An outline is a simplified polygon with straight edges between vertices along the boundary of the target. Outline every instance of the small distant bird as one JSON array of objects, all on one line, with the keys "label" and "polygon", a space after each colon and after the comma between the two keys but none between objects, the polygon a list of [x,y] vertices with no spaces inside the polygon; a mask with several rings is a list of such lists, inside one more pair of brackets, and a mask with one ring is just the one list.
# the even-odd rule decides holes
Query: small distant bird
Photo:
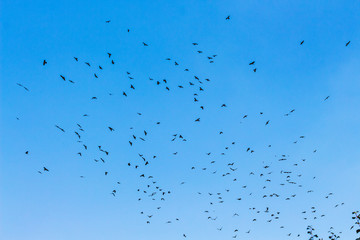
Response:
[{"label": "small distant bird", "polygon": [[148,43],[147,45],[144,41],[143,44],[144,46],[148,46]]},{"label": "small distant bird", "polygon": [[269,124],[269,120],[264,124],[267,125]]},{"label": "small distant bird", "polygon": [[57,125],[54,126],[63,132],[64,132],[66,131]]},{"label": "small distant bird", "polygon": [[347,47],[350,43],[352,41],[348,41],[345,46]]},{"label": "small distant bird", "polygon": [[253,61],[248,64],[251,65],[255,64],[255,61]]},{"label": "small distant bird", "polygon": [[257,68],[253,69],[254,72],[258,71],[257,70]]},{"label": "small distant bird", "polygon": [[230,16],[229,14],[226,18],[226,20],[230,20]]},{"label": "small distant bird", "polygon": [[29,89],[22,85],[23,84],[17,83],[17,85],[23,88],[27,91],[29,91]]},{"label": "small distant bird", "polygon": [[78,58],[76,57],[73,58],[77,61],[78,61]]},{"label": "small distant bird", "polygon": [[325,102],[328,98],[329,99],[330,96],[328,96],[324,99]]},{"label": "small distant bird", "polygon": [[110,23],[111,21],[112,20],[109,20],[105,21],[105,23]]},{"label": "small distant bird", "polygon": [[108,127],[110,131],[114,131],[115,130],[111,127]]},{"label": "small distant bird", "polygon": [[304,41],[303,39],[300,43],[301,46],[304,42]]},{"label": "small distant bird", "polygon": [[43,65],[44,67],[47,63],[47,61],[45,60],[43,60]]},{"label": "small distant bird", "polygon": [[44,172],[45,171],[50,171],[45,167],[43,167]]}]

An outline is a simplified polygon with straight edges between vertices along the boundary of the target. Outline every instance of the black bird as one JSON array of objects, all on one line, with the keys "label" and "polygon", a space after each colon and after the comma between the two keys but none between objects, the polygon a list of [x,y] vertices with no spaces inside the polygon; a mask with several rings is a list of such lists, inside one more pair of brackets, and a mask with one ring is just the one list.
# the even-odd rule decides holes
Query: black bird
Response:
[{"label": "black bird", "polygon": [[255,61],[253,61],[248,64],[251,65],[255,64]]},{"label": "black bird", "polygon": [[148,43],[147,45],[144,41],[143,44],[144,46],[148,46]]},{"label": "black bird", "polygon": [[75,133],[78,137],[80,140],[81,137],[79,133],[75,131]]},{"label": "black bird", "polygon": [[304,41],[303,39],[300,43],[301,46],[304,42]]},{"label": "black bird", "polygon": [[112,20],[109,20],[105,21],[105,23],[110,23],[111,21]]},{"label": "black bird", "polygon": [[45,167],[43,167],[44,172],[45,171],[50,171]]},{"label": "black bird", "polygon": [[230,20],[230,16],[229,14],[226,18],[226,20]]},{"label": "black bird", "polygon": [[114,131],[115,130],[111,127],[108,127],[110,131]]},{"label": "black bird", "polygon": [[47,63],[47,61],[45,60],[43,60],[43,65],[44,67]]},{"label": "black bird", "polygon": [[23,84],[17,83],[17,85],[23,88],[27,91],[29,91],[29,89],[22,85]]},{"label": "black bird", "polygon": [[78,58],[76,57],[73,58],[77,61],[78,61]]},{"label": "black bird", "polygon": [[54,126],[59,129],[63,132],[64,132],[66,131],[57,125]]},{"label": "black bird", "polygon": [[347,47],[350,43],[352,41],[348,41],[345,46]]},{"label": "black bird", "polygon": [[59,76],[65,81],[65,77],[62,75]]}]

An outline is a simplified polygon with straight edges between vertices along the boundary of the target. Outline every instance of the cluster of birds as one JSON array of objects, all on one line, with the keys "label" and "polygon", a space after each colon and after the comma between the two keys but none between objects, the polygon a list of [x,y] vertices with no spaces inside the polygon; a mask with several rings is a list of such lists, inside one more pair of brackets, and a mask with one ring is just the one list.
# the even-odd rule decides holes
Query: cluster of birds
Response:
[{"label": "cluster of birds", "polygon": [[[275,155],[275,159],[269,163],[263,162],[262,167],[255,170],[248,170],[247,177],[249,182],[262,182],[255,188],[250,184],[244,184],[244,176],[238,174],[240,167],[240,162],[225,160],[225,155],[237,146],[237,140],[226,143],[222,152],[207,151],[203,153],[205,160],[198,164],[194,164],[189,170],[194,174],[209,174],[209,176],[227,179],[233,183],[224,189],[212,192],[198,191],[194,194],[201,196],[207,201],[206,209],[201,211],[204,215],[204,220],[212,222],[218,222],[220,218],[217,214],[216,207],[231,201],[235,201],[239,203],[256,198],[264,199],[264,204],[259,207],[255,206],[248,207],[249,214],[254,217],[249,221],[254,222],[265,219],[268,224],[278,222],[282,213],[270,204],[266,199],[277,199],[287,201],[293,200],[300,194],[311,194],[315,191],[303,185],[303,175],[301,171],[307,159],[299,159],[288,154]],[[139,160],[130,161],[126,163],[127,167],[132,168],[139,172],[138,176],[145,186],[135,190],[141,194],[137,200],[142,201],[148,200],[158,202],[156,209],[147,209],[140,212],[146,223],[149,225],[162,207],[161,203],[168,199],[173,191],[162,186],[154,175],[144,173],[144,169],[160,156],[142,153],[137,153]],[[182,82],[177,85],[177,89],[190,89],[193,93],[193,104],[199,104],[200,111],[205,110],[205,106],[200,104],[202,95],[211,80],[207,78],[202,79],[187,66],[182,66],[178,60],[165,57],[165,61],[172,62],[174,67],[182,67],[185,72],[193,73],[192,79],[186,84]],[[70,132],[75,138],[81,149],[77,154],[81,158],[90,147],[83,139],[86,132],[81,123],[73,123],[77,127],[71,130],[65,129],[58,124],[54,124],[55,129],[64,134]],[[130,127],[132,133],[127,140],[131,149],[136,149],[136,145],[145,144],[152,134],[149,130],[141,128],[141,132],[135,132],[134,127]],[[303,216],[303,220],[311,222],[327,216],[319,211],[316,206],[312,206],[308,209],[304,209],[300,212]],[[99,155],[94,158],[94,162],[105,164],[110,157],[110,151],[104,146],[99,145],[95,148]],[[92,71],[92,75],[96,79],[101,77],[100,72],[105,70],[101,65],[95,66],[87,61],[82,62]],[[189,138],[181,133],[173,133],[168,136],[169,142],[188,142]],[[167,79],[157,80],[149,77],[149,81],[154,82],[155,86],[162,87],[167,91],[172,91]],[[230,230],[232,239],[240,238],[240,233],[251,234],[251,229],[242,229],[238,227]],[[136,85],[131,81],[129,88],[122,91],[122,96],[127,97],[131,94],[135,94]],[[254,154],[257,150],[251,146],[241,146],[239,149],[245,154]],[[208,63],[213,64],[218,55],[209,53],[206,57]],[[310,240],[318,238],[313,229],[310,225],[306,232],[311,236]],[[60,79],[71,84],[77,83],[60,72]],[[173,224],[182,220],[178,217],[164,220],[165,224]],[[115,64],[115,60],[110,52],[106,52],[110,66]],[[249,64],[253,72],[257,73],[256,60],[251,60]],[[243,213],[235,211],[229,215],[229,218],[239,218]],[[116,126],[107,126],[103,128],[112,133],[116,134]],[[198,49],[199,42],[188,43],[196,47],[196,53],[203,54],[203,50]],[[290,237],[301,237],[301,233],[289,232],[285,234]],[[338,235],[333,232],[331,227],[329,239],[339,239]],[[116,198],[119,189],[110,189],[109,194]],[[42,174],[51,172],[45,165],[38,173]],[[304,141],[306,137],[302,135],[291,143],[296,144],[300,141]],[[194,116],[194,124],[201,124],[201,116]],[[294,113],[296,109],[292,109],[283,115],[287,117]],[[267,127],[272,124],[268,118],[262,123]],[[125,72],[130,81],[135,79],[130,72]],[[228,227],[219,225],[215,230],[223,231]],[[227,103],[221,103],[218,108],[228,108]],[[250,115],[246,114],[242,117],[243,122],[248,120]],[[360,217],[358,213],[354,213],[358,226]],[[329,199],[335,194],[329,192],[324,198]],[[181,233],[182,237],[187,238],[192,235],[188,233]],[[345,203],[335,203],[334,208],[341,207]],[[147,43],[142,41],[142,47],[152,47]],[[25,90],[31,91],[18,82],[17,85]],[[157,121],[153,124],[160,127],[162,121]],[[286,225],[278,224],[281,229],[286,229]],[[80,61],[78,57],[72,57],[76,63]],[[47,60],[43,60],[42,66],[49,64]],[[89,100],[96,101],[98,97],[94,96]],[[103,175],[108,176],[111,172],[107,170]],[[322,101],[327,101],[330,96],[326,96]],[[180,153],[176,151],[171,154],[175,156]],[[317,149],[313,149],[309,152],[316,153]],[[226,16],[226,21],[230,21],[230,16]],[[259,112],[259,116],[264,116],[264,112]],[[266,148],[271,148],[272,144],[267,144]],[[109,24],[112,20],[107,20],[105,24]],[[219,135],[223,135],[224,131],[219,131]],[[82,114],[85,119],[89,114]],[[299,44],[304,45],[304,39]],[[350,40],[344,46],[349,46]],[[29,149],[24,154],[29,155]],[[115,183],[120,186],[120,180]],[[143,113],[137,112],[138,117]],[[230,193],[235,194],[235,199]],[[184,185],[186,181],[179,184]],[[313,177],[314,182],[317,177]],[[279,190],[278,186],[283,189]]]}]

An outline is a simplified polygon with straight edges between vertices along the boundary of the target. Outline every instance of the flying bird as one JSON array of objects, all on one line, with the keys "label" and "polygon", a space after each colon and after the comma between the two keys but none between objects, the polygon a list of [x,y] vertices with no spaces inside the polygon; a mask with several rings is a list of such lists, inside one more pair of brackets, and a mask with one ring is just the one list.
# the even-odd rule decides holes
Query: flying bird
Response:
[{"label": "flying bird", "polygon": [[65,132],[65,130],[57,125],[54,126],[63,132]]},{"label": "flying bird", "polygon": [[19,83],[16,84],[21,87],[27,91],[29,91],[29,89],[21,84]]}]

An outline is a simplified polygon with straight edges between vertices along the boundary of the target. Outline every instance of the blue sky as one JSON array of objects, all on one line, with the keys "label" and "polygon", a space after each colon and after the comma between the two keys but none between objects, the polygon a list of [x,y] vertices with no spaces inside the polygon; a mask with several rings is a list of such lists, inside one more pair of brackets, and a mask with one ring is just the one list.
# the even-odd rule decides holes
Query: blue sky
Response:
[{"label": "blue sky", "polygon": [[[237,234],[237,239],[306,239],[306,227],[311,224],[323,237],[331,227],[345,239],[353,239],[351,212],[359,209],[359,154],[360,86],[359,1],[199,1],[13,1],[3,0],[0,4],[1,13],[0,96],[0,158],[1,163],[0,238],[8,240],[33,239],[110,239],[184,239],[183,234],[189,239],[230,239]],[[154,176],[155,185],[171,193],[162,202],[158,196],[155,201],[136,190],[146,190],[152,179],[138,178],[142,174]],[[267,206],[272,213],[280,212],[279,219],[268,223],[270,213],[264,213]],[[79,131],[77,124],[82,125],[81,140],[89,147],[86,151],[73,131]],[[288,171],[297,185],[287,184],[283,171]],[[173,134],[182,134],[188,141],[171,141]],[[138,154],[143,154],[151,164],[144,166]],[[99,145],[111,153],[107,156],[98,150]],[[224,203],[218,203],[216,193],[221,193]],[[279,198],[262,197],[273,193],[280,194]],[[230,170],[227,164],[233,162],[237,171]],[[72,80],[74,84],[61,80],[60,75]],[[50,171],[39,175],[45,165]],[[19,87],[17,83],[27,86],[29,92]],[[206,57],[216,55],[212,64]],[[311,207],[316,207],[317,215],[311,214]],[[101,157],[105,159],[105,163],[93,161]],[[198,102],[194,103],[194,93],[198,94]],[[287,161],[278,161],[284,153]],[[146,215],[153,215],[148,225]],[[167,79],[168,92],[162,79]],[[107,52],[116,63],[111,64]],[[255,153],[245,152],[249,146]],[[45,67],[41,64],[45,58],[48,63]],[[115,197],[110,194],[115,188],[117,192]],[[198,83],[194,76],[199,77],[203,84]],[[55,125],[62,127],[65,133],[57,129]],[[293,114],[283,116],[294,108]],[[116,130],[110,133],[108,126]],[[135,142],[131,148],[129,140]],[[325,198],[332,191],[333,196]],[[121,95],[124,90],[128,97]]]}]

